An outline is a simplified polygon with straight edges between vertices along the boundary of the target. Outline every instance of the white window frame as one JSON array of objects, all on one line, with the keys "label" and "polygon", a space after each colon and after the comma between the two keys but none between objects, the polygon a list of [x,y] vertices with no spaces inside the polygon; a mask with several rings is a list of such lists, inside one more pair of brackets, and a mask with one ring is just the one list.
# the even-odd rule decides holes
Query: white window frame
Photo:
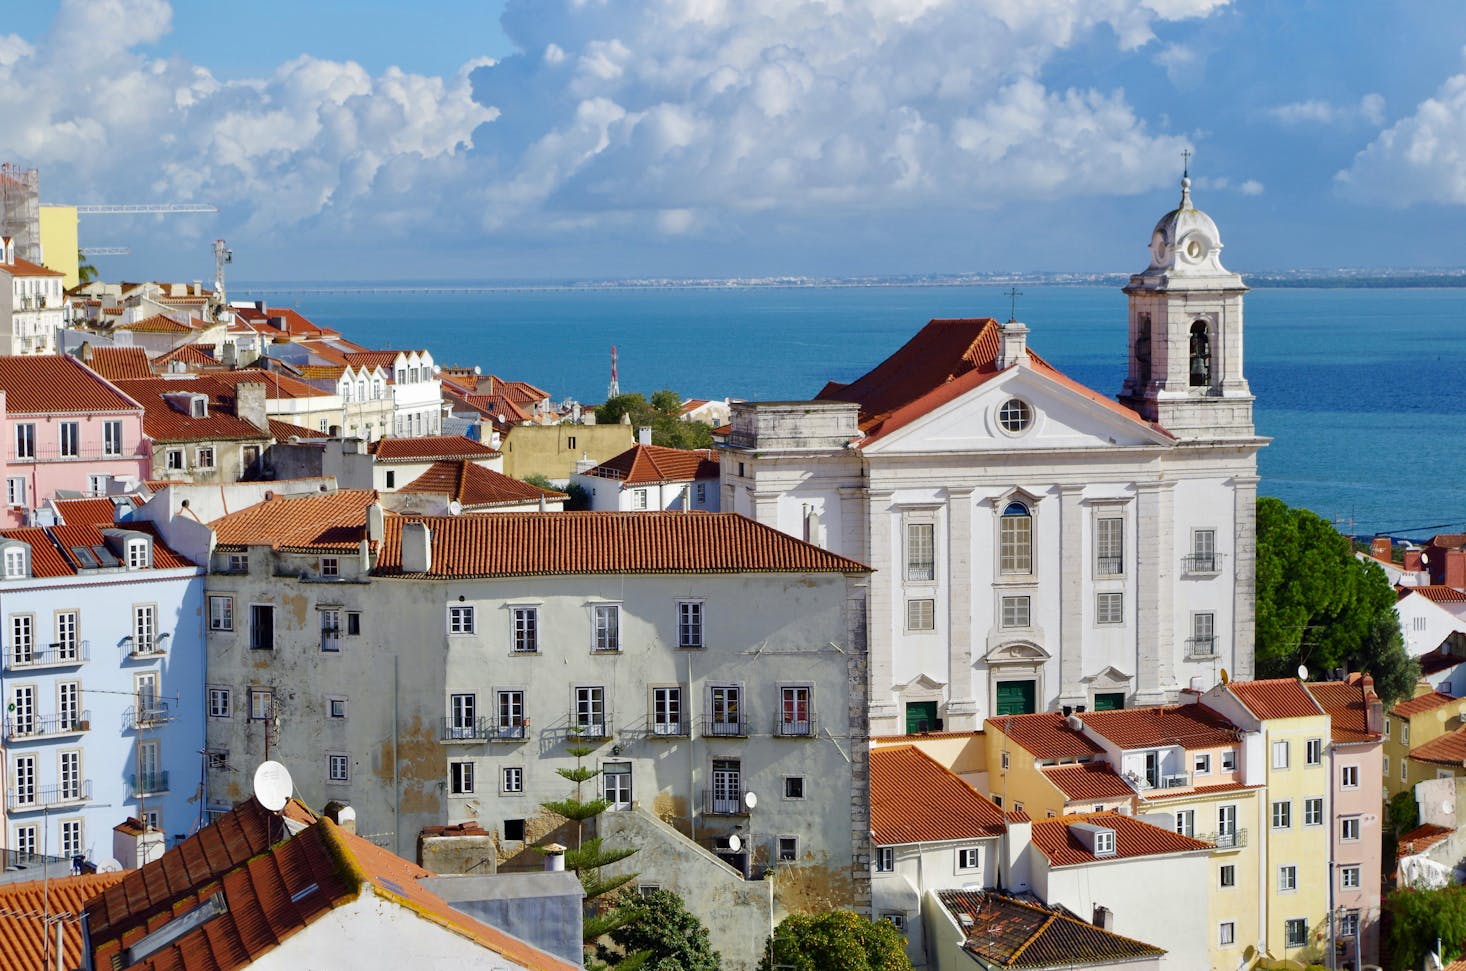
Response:
[{"label": "white window frame", "polygon": [[350,758],[347,753],[327,753],[328,768],[327,777],[327,783],[343,785],[350,783]]},{"label": "white window frame", "polygon": [[1323,747],[1323,742],[1321,738],[1309,738],[1306,743],[1306,755],[1305,764],[1309,766],[1316,766],[1322,764]]},{"label": "white window frame", "polygon": [[935,630],[935,598],[909,598],[906,602],[906,630],[913,632],[929,632]]},{"label": "white window frame", "polygon": [[1236,750],[1229,749],[1222,752],[1221,763],[1221,771],[1232,772],[1236,771]]},{"label": "white window frame", "polygon": [[1359,766],[1357,765],[1346,765],[1341,767],[1341,787],[1347,789],[1358,788],[1359,784]]},{"label": "white window frame", "polygon": [[652,687],[652,716],[654,736],[669,737],[683,736],[687,734],[686,694],[680,685],[657,685]]},{"label": "white window frame", "polygon": [[448,606],[448,635],[453,636],[466,636],[475,634],[475,605],[454,603]]},{"label": "white window frame", "polygon": [[621,651],[621,604],[596,603],[592,605],[592,651],[599,653],[617,653]]},{"label": "white window frame", "polygon": [[511,607],[511,623],[512,651],[516,654],[534,654],[539,652],[539,640],[538,605],[518,605]]},{"label": "white window frame", "polygon": [[875,857],[875,872],[884,873],[894,872],[895,866],[894,846],[877,846]]},{"label": "white window frame", "polygon": [[1193,759],[1193,770],[1196,775],[1207,775],[1211,773],[1211,757],[1210,753],[1197,753]]},{"label": "white window frame", "polygon": [[700,649],[705,646],[704,631],[704,619],[705,613],[703,601],[686,600],[678,602],[678,648],[683,649]]},{"label": "white window frame", "polygon": [[449,762],[449,795],[471,795],[475,793],[475,763],[470,760],[454,760]]},{"label": "white window frame", "polygon": [[[1006,503],[999,517],[998,532],[999,573],[1006,576],[1032,575],[1034,571],[1034,558],[1033,535],[1034,517],[1032,507],[1027,503],[1016,499]],[[1022,514],[1013,511],[1021,508]]]},{"label": "white window frame", "polygon": [[1339,838],[1341,842],[1356,842],[1361,839],[1362,829],[1362,819],[1358,816],[1348,816],[1340,819]]},{"label": "white window frame", "polygon": [[1323,811],[1324,801],[1322,797],[1311,797],[1304,800],[1304,816],[1303,825],[1308,826],[1321,826],[1323,822]]},{"label": "white window frame", "polygon": [[104,420],[102,424],[103,434],[103,455],[107,457],[117,457],[123,454],[124,429],[122,420]]},{"label": "white window frame", "polygon": [[518,795],[524,792],[524,770],[522,766],[503,766],[500,775],[500,791],[506,795]]},{"label": "white window frame", "polygon": [[26,423],[18,423],[15,427],[15,458],[20,459],[36,459],[36,423]]},{"label": "white window frame", "polygon": [[195,450],[195,464],[198,469],[205,470],[211,470],[215,468],[216,464],[216,454],[214,446],[198,446]]},{"label": "white window frame", "polygon": [[1308,945],[1307,918],[1290,918],[1285,920],[1285,948],[1302,948]]},{"label": "white window frame", "polygon": [[1276,800],[1271,803],[1270,812],[1271,828],[1275,830],[1291,829],[1291,800]]},{"label": "white window frame", "polygon": [[906,526],[905,565],[905,579],[909,582],[933,582],[936,577],[935,546],[935,522],[908,522]]},{"label": "white window frame", "polygon": [[1345,865],[1340,868],[1340,881],[1341,889],[1359,889],[1362,885],[1362,871],[1360,865]]},{"label": "white window frame", "polygon": [[1224,864],[1219,867],[1218,876],[1218,887],[1224,889],[1231,889],[1236,887],[1236,871],[1235,864]]},{"label": "white window frame", "polygon": [[1231,921],[1221,921],[1218,926],[1218,945],[1222,947],[1227,947],[1235,945],[1235,922]]},{"label": "white window frame", "polygon": [[131,570],[146,569],[151,566],[151,543],[146,539],[129,539],[125,545],[125,551],[127,562],[127,568]]},{"label": "white window frame", "polygon": [[1275,740],[1272,744],[1272,768],[1280,770],[1289,769],[1290,757],[1290,743],[1286,740]]},{"label": "white window frame", "polygon": [[232,692],[230,687],[212,685],[207,687],[207,706],[208,718],[227,719],[232,717]]},{"label": "white window frame", "polygon": [[1032,623],[1032,611],[1031,596],[1026,594],[1019,595],[1005,595],[1000,597],[999,625],[1001,629],[1028,629]]},{"label": "white window frame", "polygon": [[232,632],[234,628],[234,597],[227,595],[210,595],[208,599],[209,615],[209,630],[214,631]]},{"label": "white window frame", "polygon": [[186,462],[184,449],[178,448],[171,448],[165,450],[165,469],[168,471],[186,471]]},{"label": "white window frame", "polygon": [[343,720],[347,718],[349,709],[348,704],[348,699],[343,696],[327,696],[327,717],[331,719],[336,719]]},{"label": "white window frame", "polygon": [[76,421],[60,421],[58,425],[58,454],[65,458],[74,458],[79,457],[81,452],[80,441],[80,423]]},{"label": "white window frame", "polygon": [[1094,856],[1109,856],[1115,854],[1115,833],[1110,830],[1099,830],[1094,833]]},{"label": "white window frame", "polygon": [[1124,540],[1125,520],[1123,516],[1103,516],[1095,519],[1095,576],[1100,577],[1123,576],[1125,572],[1124,551]]},{"label": "white window frame", "polygon": [[1185,809],[1175,812],[1175,832],[1180,835],[1195,838],[1195,809]]},{"label": "white window frame", "polygon": [[27,506],[27,498],[28,484],[25,476],[11,476],[6,478],[7,506],[17,508],[23,508]]},{"label": "white window frame", "polygon": [[1278,867],[1277,876],[1277,893],[1295,893],[1298,888],[1298,868],[1296,864],[1283,864]]},{"label": "white window frame", "polygon": [[1123,625],[1125,620],[1124,613],[1124,592],[1118,592],[1108,591],[1096,593],[1095,610],[1095,624],[1103,626]]},{"label": "white window frame", "polygon": [[249,721],[268,721],[274,716],[273,695],[273,688],[253,686],[248,689],[249,711]]},{"label": "white window frame", "polygon": [[956,872],[966,872],[981,869],[981,852],[980,847],[959,847],[956,851]]}]

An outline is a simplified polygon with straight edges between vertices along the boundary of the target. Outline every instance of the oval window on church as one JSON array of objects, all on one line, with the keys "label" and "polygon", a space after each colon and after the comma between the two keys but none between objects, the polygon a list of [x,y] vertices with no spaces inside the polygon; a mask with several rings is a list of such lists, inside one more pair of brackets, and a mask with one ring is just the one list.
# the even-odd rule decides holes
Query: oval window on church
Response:
[{"label": "oval window on church", "polygon": [[1002,404],[998,416],[1001,427],[1009,433],[1019,433],[1026,430],[1032,423],[1032,411],[1026,402],[1013,397]]}]

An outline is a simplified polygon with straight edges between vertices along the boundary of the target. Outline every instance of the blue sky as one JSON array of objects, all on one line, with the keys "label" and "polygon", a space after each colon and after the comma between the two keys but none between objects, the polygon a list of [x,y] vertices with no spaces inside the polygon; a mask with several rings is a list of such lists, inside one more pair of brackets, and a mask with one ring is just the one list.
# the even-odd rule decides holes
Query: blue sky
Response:
[{"label": "blue sky", "polygon": [[228,4],[155,0],[68,0],[10,9],[0,35],[0,120],[9,160],[39,167],[44,202],[202,201],[219,206],[218,215],[84,218],[83,244],[132,246],[133,254],[101,263],[107,277],[202,278],[211,273],[210,241],[223,236],[235,252],[234,276],[245,280],[583,278],[881,274],[999,270],[1140,270],[1151,224],[1175,202],[1182,149],[1193,151],[1194,200],[1220,223],[1233,269],[1463,266],[1459,227],[1466,193],[1466,4],[1347,0],[453,0],[410,6],[373,0]]}]

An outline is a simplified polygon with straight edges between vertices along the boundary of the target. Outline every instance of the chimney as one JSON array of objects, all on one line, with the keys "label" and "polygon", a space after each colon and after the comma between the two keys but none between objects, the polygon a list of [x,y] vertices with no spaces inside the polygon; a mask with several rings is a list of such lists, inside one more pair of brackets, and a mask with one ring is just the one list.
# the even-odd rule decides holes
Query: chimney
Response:
[{"label": "chimney", "polygon": [[1383,561],[1390,561],[1392,554],[1392,540],[1387,536],[1377,536],[1372,539],[1371,548],[1371,555],[1376,558]]},{"label": "chimney", "polygon": [[1029,359],[1026,346],[1027,326],[1020,322],[1011,320],[1000,327],[1000,347],[997,364],[1000,371],[1016,364],[1027,364]]},{"label": "chimney", "polygon": [[337,800],[332,800],[326,804],[323,810],[323,814],[334,822],[343,830],[350,833],[356,833],[356,812],[351,806]]},{"label": "chimney", "polygon": [[1403,569],[1407,572],[1419,572],[1424,569],[1422,560],[1423,554],[1423,550],[1412,547],[1407,547],[1403,555]]},{"label": "chimney", "polygon": [[565,867],[564,857],[567,849],[564,845],[553,843],[542,848],[545,855],[545,871],[550,872],[559,872],[564,871]]},{"label": "chimney", "polygon": [[380,501],[375,501],[367,507],[366,532],[366,540],[380,542],[384,537],[384,509]]},{"label": "chimney", "polygon": [[1113,915],[1110,908],[1100,905],[1096,905],[1093,910],[1093,926],[1108,931],[1113,931]]},{"label": "chimney", "polygon": [[138,869],[147,863],[162,857],[164,850],[164,834],[156,828],[147,826],[136,818],[129,817],[126,821],[113,828],[113,857],[119,861],[124,869]]},{"label": "chimney", "polygon": [[373,566],[370,549],[370,544],[367,539],[362,539],[359,544],[359,571],[364,575],[370,573]]},{"label": "chimney", "polygon": [[638,445],[648,446],[652,444],[652,429],[648,426],[642,426],[638,428]]},{"label": "chimney", "polygon": [[1466,587],[1466,550],[1445,550],[1444,585],[1458,589]]},{"label": "chimney", "polygon": [[1011,819],[1006,821],[1004,836],[1001,841],[1002,862],[1000,879],[1002,888],[1011,892],[1023,892],[1030,889],[1031,845],[1031,821]]},{"label": "chimney", "polygon": [[236,417],[249,423],[262,430],[268,430],[268,419],[266,413],[266,383],[252,381],[239,383],[236,388],[236,400],[235,405]]},{"label": "chimney", "polygon": [[420,522],[404,523],[401,529],[401,566],[404,573],[411,574],[428,574],[431,570],[432,564],[431,531],[426,523]]},{"label": "chimney", "polygon": [[232,370],[238,366],[238,351],[236,343],[232,341],[227,341],[222,344],[221,353],[221,363],[226,367]]}]

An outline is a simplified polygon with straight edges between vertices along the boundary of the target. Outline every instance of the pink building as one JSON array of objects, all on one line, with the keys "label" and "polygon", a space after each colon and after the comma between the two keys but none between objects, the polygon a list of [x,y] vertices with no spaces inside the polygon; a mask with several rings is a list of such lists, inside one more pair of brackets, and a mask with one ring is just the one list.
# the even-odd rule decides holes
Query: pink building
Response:
[{"label": "pink building", "polygon": [[1378,963],[1382,855],[1380,789],[1378,780],[1382,777],[1382,706],[1370,677],[1356,674],[1341,682],[1305,683],[1306,688],[1331,719],[1330,768],[1333,830],[1331,847],[1333,880],[1332,893],[1335,938],[1340,958],[1339,967],[1356,967]]},{"label": "pink building", "polygon": [[105,493],[113,480],[134,484],[148,476],[151,455],[143,436],[141,405],[70,356],[0,356],[0,414],[6,446],[0,450],[0,469],[6,484],[5,527],[27,525],[42,501],[62,490],[92,494]]}]

